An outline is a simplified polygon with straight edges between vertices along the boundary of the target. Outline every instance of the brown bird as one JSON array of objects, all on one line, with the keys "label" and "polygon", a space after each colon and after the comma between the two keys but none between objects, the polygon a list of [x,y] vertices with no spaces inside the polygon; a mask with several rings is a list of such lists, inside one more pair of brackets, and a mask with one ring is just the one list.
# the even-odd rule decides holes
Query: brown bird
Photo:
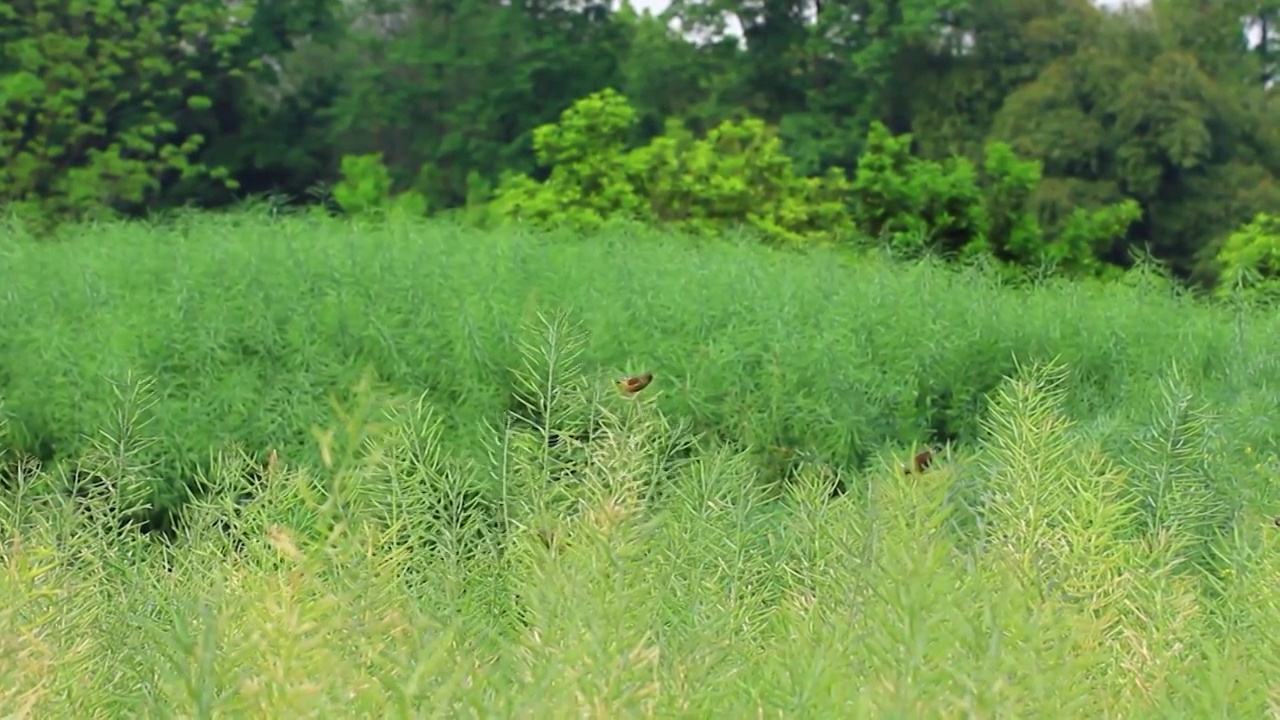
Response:
[{"label": "brown bird", "polygon": [[932,463],[933,459],[933,454],[937,452],[937,448],[930,447],[923,450],[916,454],[909,465],[903,465],[903,474],[921,473],[928,469]]},{"label": "brown bird", "polygon": [[650,371],[642,374],[625,378],[616,382],[619,388],[623,392],[630,395],[638,392],[648,386],[653,379],[653,375]]}]

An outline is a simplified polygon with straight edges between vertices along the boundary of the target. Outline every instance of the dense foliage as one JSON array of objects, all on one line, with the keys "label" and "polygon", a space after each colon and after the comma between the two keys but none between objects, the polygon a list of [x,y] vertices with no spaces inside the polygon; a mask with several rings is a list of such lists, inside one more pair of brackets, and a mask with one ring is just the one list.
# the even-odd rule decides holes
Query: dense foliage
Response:
[{"label": "dense foliage", "polygon": [[[1277,7],[1244,0],[1153,0],[1142,8],[1102,9],[1088,0],[675,0],[660,17],[606,4],[557,0],[0,0],[0,569],[0,705],[12,717],[369,715],[374,716],[1176,716],[1257,717],[1276,710],[1280,565],[1280,388],[1280,127],[1273,122]],[[904,474],[902,462],[927,442],[940,444],[929,472]],[[619,391],[616,378],[648,370],[654,381],[636,396]]]},{"label": "dense foliage", "polygon": [[[1194,302],[1146,269],[1114,282],[1049,278],[1035,285],[982,268],[894,262],[822,250],[801,255],[751,242],[705,242],[619,223],[584,238],[511,230],[483,232],[394,212],[385,222],[282,216],[179,217],[171,225],[82,224],[64,245],[0,238],[0,258],[13,273],[0,299],[0,702],[15,717],[169,716],[475,716],[479,717],[944,716],[1264,716],[1275,708],[1280,569],[1277,396],[1280,318],[1237,294],[1234,302]],[[166,533],[121,532],[120,521],[144,519],[196,489]],[[903,475],[899,464],[926,439],[953,440],[927,473]],[[621,396],[612,381],[645,368],[655,379],[641,394]]]},{"label": "dense foliage", "polygon": [[[190,3],[35,0],[28,2],[0,4],[0,157],[0,199],[20,206],[38,204],[51,211],[79,214],[122,205],[138,205],[155,198],[166,173],[185,178],[206,168],[193,161],[206,139],[194,126],[214,105],[204,88],[207,83],[241,76],[247,64],[238,62],[236,51],[247,35],[243,22],[253,14],[252,5],[230,9],[219,0]],[[216,177],[225,177],[226,168],[219,168]]]},{"label": "dense foliage", "polygon": [[424,391],[449,408],[441,443],[461,456],[484,462],[486,428],[525,396],[510,382],[509,369],[520,365],[518,326],[538,311],[565,310],[590,335],[582,359],[588,376],[598,379],[645,366],[659,374],[657,404],[690,429],[747,449],[770,484],[783,480],[803,457],[852,471],[867,465],[883,448],[933,440],[969,443],[977,439],[983,398],[1021,361],[1058,357],[1074,370],[1068,409],[1083,421],[1100,423],[1120,454],[1153,418],[1147,414],[1162,379],[1176,368],[1225,415],[1220,431],[1236,450],[1276,443],[1274,380],[1280,366],[1278,319],[1239,303],[1198,305],[1144,272],[1120,282],[1055,280],[1037,289],[978,263],[952,272],[930,263],[901,266],[870,253],[851,263],[839,249],[796,254],[749,243],[710,243],[628,227],[604,229],[585,244],[526,230],[477,231],[444,221],[419,222],[401,214],[380,222],[253,214],[212,221],[186,217],[152,228],[106,223],[61,244],[36,244],[10,239],[0,246],[10,279],[0,300],[0,394],[13,421],[6,444],[21,455],[68,466],[87,479],[105,474],[84,459],[97,456],[98,429],[112,426],[140,376],[158,384],[148,432],[161,440],[141,450],[138,481],[148,488],[161,521],[209,469],[210,452],[234,442],[259,457],[271,446],[296,462],[317,457],[312,424],[367,371],[400,391]]},{"label": "dense foliage", "polygon": [[[477,223],[493,216],[482,208],[508,177],[523,178],[505,192],[526,217],[591,225],[611,215],[637,216],[694,230],[740,224],[786,241],[864,237],[909,249],[984,250],[1017,265],[1046,261],[1095,273],[1150,252],[1182,276],[1215,285],[1235,260],[1217,258],[1228,237],[1261,213],[1280,214],[1280,128],[1272,120],[1276,8],[1243,1],[1162,0],[1135,8],[1098,7],[1087,0],[877,0],[846,3],[677,0],[659,17],[598,3],[407,0],[257,0],[235,5],[145,0],[107,4],[4,0],[0,7],[0,202],[62,214],[223,204],[256,192],[363,212],[411,190],[398,209],[432,213],[464,208]],[[890,219],[849,199],[847,189],[879,182],[863,163],[892,137],[926,175],[914,179],[914,217]],[[625,98],[628,109],[588,141],[563,123],[602,97]],[[568,156],[566,143],[595,143],[588,155]]]}]

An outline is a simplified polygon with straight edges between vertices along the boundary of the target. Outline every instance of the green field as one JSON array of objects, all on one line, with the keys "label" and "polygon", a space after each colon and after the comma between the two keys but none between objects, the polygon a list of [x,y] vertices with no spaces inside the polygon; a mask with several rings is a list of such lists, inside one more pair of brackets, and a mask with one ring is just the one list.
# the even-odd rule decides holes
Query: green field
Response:
[{"label": "green field", "polygon": [[[0,242],[0,469],[5,572],[0,576],[0,709],[17,717],[422,717],[1273,717],[1280,713],[1280,554],[1280,459],[1280,317],[1270,308],[1195,302],[1150,273],[1116,284],[1056,280],[1012,285],[986,269],[823,252],[780,252],[743,241],[696,241],[620,225],[594,237],[475,230],[436,221],[355,223],[244,213],[78,228],[69,242],[35,243],[7,230]],[[948,444],[936,471],[903,477],[899,463],[929,440]],[[657,379],[634,399],[619,396],[612,381],[648,369]],[[121,531],[120,516],[145,517],[168,533]],[[282,462],[264,474],[256,469],[275,447]]]}]

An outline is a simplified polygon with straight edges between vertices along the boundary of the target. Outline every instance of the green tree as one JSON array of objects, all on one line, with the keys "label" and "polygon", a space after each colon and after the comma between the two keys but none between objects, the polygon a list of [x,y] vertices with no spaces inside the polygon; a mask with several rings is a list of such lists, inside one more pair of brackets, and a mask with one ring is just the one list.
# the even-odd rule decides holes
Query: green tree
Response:
[{"label": "green tree", "polygon": [[678,119],[695,132],[704,132],[744,111],[746,100],[739,72],[740,52],[734,39],[713,43],[693,43],[670,26],[665,16],[655,16],[648,11],[637,13],[628,0],[624,1],[612,20],[620,27],[623,38],[619,62],[619,90],[637,111],[637,140],[644,141],[664,133],[669,119]]},{"label": "green tree", "polygon": [[248,64],[237,62],[235,50],[247,34],[246,22],[255,12],[252,2],[230,7],[220,0],[198,0],[183,3],[134,0],[7,0],[0,6],[0,199],[49,214],[83,214],[111,208],[132,208],[153,199],[166,175],[190,176],[206,172],[224,178],[225,170],[207,168],[191,159],[206,139],[200,134],[182,134],[172,118],[181,112],[207,112],[212,100],[191,90],[210,68],[231,75],[241,74]]},{"label": "green tree", "polygon": [[426,196],[432,208],[463,206],[473,173],[494,180],[505,170],[530,173],[536,169],[531,148],[532,129],[551,121],[576,99],[617,82],[622,32],[605,5],[572,6],[547,1],[506,3],[495,0],[393,0],[366,8],[343,60],[351,69],[345,78],[345,91],[334,111],[339,150],[353,155],[381,151],[397,187],[412,187]]},{"label": "green tree", "polygon": [[1131,245],[1146,245],[1184,278],[1196,271],[1215,241],[1260,210],[1277,207],[1273,179],[1280,168],[1280,137],[1266,112],[1266,99],[1251,78],[1238,18],[1214,5],[1206,6],[1187,0],[1168,0],[1152,6],[1107,16],[1097,37],[1044,67],[1032,81],[1009,95],[995,119],[991,138],[1007,141],[1020,155],[1041,161],[1047,180],[1037,195],[1038,212],[1048,227],[1060,232],[1077,207],[1095,208],[1128,197],[1140,203],[1143,217],[1125,243],[1115,245],[1108,259],[1122,263]]},{"label": "green tree", "polygon": [[994,119],[1009,95],[1038,76],[1047,65],[1074,52],[1097,33],[1106,16],[1089,0],[971,0],[947,13],[948,24],[943,27],[938,42],[947,52],[940,52],[918,72],[912,90],[911,128],[922,156],[938,159],[957,154],[979,160]]},{"label": "green tree", "polygon": [[278,193],[301,199],[315,184],[330,180],[338,162],[332,128],[331,109],[342,90],[342,80],[349,69],[340,63],[340,53],[359,7],[339,0],[257,0],[246,37],[236,46],[234,65],[253,65],[253,71],[237,77],[210,67],[201,67],[201,79],[192,87],[213,101],[209,112],[185,112],[172,117],[180,132],[206,137],[194,159],[208,166],[225,168],[237,186],[233,189],[195,177],[168,184],[160,201],[167,206],[192,202],[204,206],[219,206],[247,194]]},{"label": "green tree", "polygon": [[808,0],[674,0],[670,14],[693,33],[722,38],[732,27],[740,28],[745,45],[735,77],[739,80],[746,113],[776,125],[802,174],[816,174],[828,168],[854,165],[870,122],[881,121],[894,133],[910,131],[917,107],[928,99],[920,92],[924,79],[945,65],[958,50],[953,32],[968,0],[847,0],[837,3]]}]

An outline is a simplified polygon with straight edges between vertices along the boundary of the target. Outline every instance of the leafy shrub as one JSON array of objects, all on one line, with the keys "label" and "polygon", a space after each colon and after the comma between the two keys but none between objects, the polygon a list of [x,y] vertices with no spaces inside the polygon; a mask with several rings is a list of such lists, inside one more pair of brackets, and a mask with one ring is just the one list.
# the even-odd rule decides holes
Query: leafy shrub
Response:
[{"label": "leafy shrub", "polygon": [[981,173],[968,158],[954,157],[940,162],[911,155],[912,134],[894,136],[882,123],[872,124],[853,185],[855,211],[860,229],[910,254],[932,249],[947,255],[988,253],[1004,261],[1026,266],[1048,261],[1072,271],[1099,272],[1098,250],[1123,235],[1141,213],[1137,204],[1128,200],[1092,211],[1077,208],[1056,236],[1047,236],[1036,215],[1034,197],[1042,176],[1039,162],[1020,159],[1005,142],[988,142]]},{"label": "leafy shrub", "polygon": [[840,240],[860,231],[913,255],[931,249],[947,255],[987,254],[1021,267],[1050,262],[1072,271],[1100,272],[1099,250],[1124,234],[1140,214],[1136,204],[1128,201],[1095,210],[1077,209],[1060,231],[1050,237],[1038,221],[1034,199],[1041,179],[1040,163],[1018,158],[1006,143],[990,142],[981,168],[962,156],[940,162],[913,156],[911,134],[895,136],[881,123],[873,123],[853,181],[838,167],[819,177],[799,177],[774,128],[755,118],[724,122],[699,139],[671,120],[664,133],[641,148],[626,147],[638,115],[624,97],[609,88],[578,101],[555,123],[538,128],[533,135],[537,161],[552,170],[542,184],[525,175],[509,175],[501,182],[491,209],[498,218],[591,230],[614,218],[627,218],[674,227],[697,234],[711,234],[733,225],[752,228],[770,240],[792,243]]},{"label": "leafy shrub", "polygon": [[493,208],[498,216],[546,225],[566,224],[581,229],[598,228],[609,218],[625,217],[672,226],[703,235],[734,225],[750,227],[772,240],[793,243],[836,240],[852,233],[854,227],[846,211],[849,186],[839,169],[819,178],[798,177],[774,130],[758,119],[724,122],[701,139],[693,138],[675,123],[669,123],[667,132],[646,146],[628,150],[625,143],[636,121],[636,112],[618,92],[608,89],[583,99],[564,112],[559,122],[539,128],[533,136],[537,162],[552,169],[549,178],[541,184],[524,175],[509,176],[500,184]]},{"label": "leafy shrub", "polygon": [[385,210],[392,210],[414,215],[425,215],[428,209],[425,197],[416,191],[407,191],[393,196],[390,173],[384,164],[380,152],[360,155],[345,155],[341,162],[342,180],[333,187],[333,198],[345,212],[356,215]]},{"label": "leafy shrub", "polygon": [[1258,213],[1253,220],[1230,235],[1216,257],[1219,268],[1218,294],[1226,294],[1239,289],[1251,294],[1280,293],[1280,216],[1266,213]]},{"label": "leafy shrub", "polygon": [[893,136],[885,126],[877,122],[872,125],[852,186],[855,212],[860,230],[904,249],[922,249],[929,246],[946,251],[960,250],[971,243],[984,248],[990,222],[978,188],[975,167],[965,159],[959,158],[942,163],[915,158],[911,153],[911,134]]},{"label": "leafy shrub", "polygon": [[639,179],[656,219],[698,233],[708,233],[729,224],[742,223],[769,237],[796,243],[817,239],[835,239],[851,233],[854,228],[847,214],[848,183],[841,170],[834,169],[819,179],[798,177],[774,130],[760,120],[752,118],[738,122],[728,121],[711,130],[702,141],[670,133],[631,153],[631,168],[639,171]]}]

